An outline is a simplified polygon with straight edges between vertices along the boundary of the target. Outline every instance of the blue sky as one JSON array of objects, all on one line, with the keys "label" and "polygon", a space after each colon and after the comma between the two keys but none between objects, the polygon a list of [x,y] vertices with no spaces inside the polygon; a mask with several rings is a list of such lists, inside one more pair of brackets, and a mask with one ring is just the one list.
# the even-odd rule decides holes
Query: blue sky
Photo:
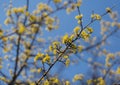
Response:
[{"label": "blue sky", "polygon": [[[82,13],[84,18],[83,17],[83,21],[84,27],[90,20],[90,16],[93,10],[95,12],[93,13],[103,14],[105,12],[105,8],[107,7],[111,7],[119,1],[120,2],[119,0],[83,0],[83,3],[80,8],[81,12]],[[63,9],[62,11],[57,12],[55,15],[59,17],[60,21],[60,26],[58,30],[53,30],[52,32],[48,32],[46,31],[45,30],[44,37],[47,38],[50,36],[54,38],[54,36],[61,36],[65,34],[66,33],[72,33],[74,27],[77,26],[77,22],[74,17],[79,13],[76,11],[75,11],[68,15],[66,13]],[[70,68],[68,68],[64,71],[62,76],[66,75],[68,76],[64,76],[69,79],[70,78],[74,76],[74,74],[81,72],[84,73],[86,70],[87,69],[83,66],[87,64],[83,64],[79,63],[79,65],[77,64],[73,65],[72,64]],[[6,17],[5,14],[5,7],[6,9],[9,3],[9,0],[0,0],[0,24],[2,24],[3,28],[6,28],[3,24]],[[44,2],[48,0],[30,0],[30,7],[29,11],[35,10],[33,9],[36,8],[36,4],[42,1]],[[25,1],[27,0],[13,0],[13,6],[18,7],[24,6],[26,2]],[[120,42],[120,39],[114,37],[111,39],[115,39],[110,41],[113,43],[116,43],[112,45],[112,49],[109,50],[113,51],[120,50],[118,49],[113,47],[118,46],[118,42]],[[98,22],[94,22],[96,23],[91,25],[94,29],[94,31],[93,36],[97,36],[100,29],[99,25],[100,26]],[[120,8],[118,5],[117,7],[113,9],[116,10],[120,10]],[[109,20],[109,19],[106,15],[104,18],[105,20]],[[53,72],[58,69],[54,68],[55,70]],[[120,14],[120,11],[119,12]]]}]

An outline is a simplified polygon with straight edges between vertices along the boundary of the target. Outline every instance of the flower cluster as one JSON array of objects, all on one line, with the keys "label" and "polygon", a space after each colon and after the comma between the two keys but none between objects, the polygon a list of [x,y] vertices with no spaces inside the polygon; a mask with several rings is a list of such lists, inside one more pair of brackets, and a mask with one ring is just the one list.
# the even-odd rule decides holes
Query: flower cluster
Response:
[{"label": "flower cluster", "polygon": [[73,79],[73,82],[80,80],[83,80],[84,76],[83,74],[76,74]]},{"label": "flower cluster", "polygon": [[90,35],[93,31],[94,30],[90,27],[87,27],[86,29],[81,32],[81,34],[80,34],[83,39],[86,40],[90,37]]},{"label": "flower cluster", "polygon": [[106,56],[106,66],[109,66],[107,67],[111,66],[110,59],[113,59],[111,60],[115,59],[115,55],[112,53],[108,53]]},{"label": "flower cluster", "polygon": [[34,61],[35,62],[38,60],[42,60],[42,63],[50,63],[50,59],[51,59],[49,55],[47,54],[39,53],[35,56]]},{"label": "flower cluster", "polygon": [[93,80],[91,79],[87,80],[87,84],[90,85],[94,84],[95,83],[97,85],[106,85],[105,81],[102,77],[98,77],[98,78]]},{"label": "flower cluster", "polygon": [[101,20],[101,16],[98,14],[92,14],[91,17],[92,19]]},{"label": "flower cluster", "polygon": [[67,7],[66,11],[68,14],[74,11],[77,7],[81,6],[82,2],[82,0],[77,0],[77,3],[73,3],[69,6],[71,7]]}]

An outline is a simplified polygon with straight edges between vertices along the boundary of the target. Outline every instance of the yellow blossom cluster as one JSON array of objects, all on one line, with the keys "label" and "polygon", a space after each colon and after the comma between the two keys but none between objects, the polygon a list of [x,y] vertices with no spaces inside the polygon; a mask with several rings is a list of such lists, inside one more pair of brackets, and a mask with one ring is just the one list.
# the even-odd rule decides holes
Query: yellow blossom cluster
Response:
[{"label": "yellow blossom cluster", "polygon": [[47,63],[45,62],[50,63],[50,59],[51,59],[49,55],[47,54],[39,53],[35,56],[34,61],[35,63],[38,59],[42,60],[43,63]]},{"label": "yellow blossom cluster", "polygon": [[106,66],[109,66],[107,67],[111,66],[110,59],[113,59],[111,60],[115,59],[115,55],[112,53],[108,53],[106,56]]},{"label": "yellow blossom cluster", "polygon": [[2,40],[3,42],[7,42],[8,41],[8,37],[3,37]]},{"label": "yellow blossom cluster", "polygon": [[58,52],[59,47],[60,49],[60,42],[56,41],[55,41],[49,46],[49,50],[51,53],[52,51],[54,55],[55,53],[55,56]]},{"label": "yellow blossom cluster", "polygon": [[84,76],[83,74],[76,74],[73,79],[73,82],[80,80],[83,80]]},{"label": "yellow blossom cluster", "polygon": [[68,33],[67,35],[66,33],[62,38],[62,42],[63,44],[70,43],[72,42],[72,38],[74,37],[69,37]]},{"label": "yellow blossom cluster", "polygon": [[50,59],[51,59],[49,55],[47,54],[46,54],[42,61],[43,63],[47,62],[50,63]]},{"label": "yellow blossom cluster", "polygon": [[68,67],[70,63],[70,59],[67,58],[65,63],[66,67]]},{"label": "yellow blossom cluster", "polygon": [[32,22],[37,21],[38,17],[34,15],[30,14],[29,17],[29,21]]},{"label": "yellow blossom cluster", "polygon": [[52,8],[46,4],[44,3],[40,3],[37,5],[38,13],[42,11],[42,10],[46,10],[50,12],[52,11]]},{"label": "yellow blossom cluster", "polygon": [[118,67],[116,71],[117,72],[115,73],[120,75],[120,67]]},{"label": "yellow blossom cluster", "polygon": [[3,36],[3,32],[4,33],[2,29],[0,29],[0,37]]},{"label": "yellow blossom cluster", "polygon": [[14,13],[16,14],[19,13],[24,13],[26,10],[26,6],[24,6],[22,7],[14,8],[7,10],[6,15],[9,16]]},{"label": "yellow blossom cluster", "polygon": [[102,77],[100,77],[98,78],[93,80],[91,79],[87,80],[87,85],[93,85],[91,84],[96,83],[96,85],[106,85],[105,80],[104,81]]},{"label": "yellow blossom cluster", "polygon": [[65,81],[65,85],[71,85],[69,81]]},{"label": "yellow blossom cluster", "polygon": [[18,23],[19,30],[18,31],[19,34],[23,34],[24,33],[26,28],[25,27],[23,24],[24,23]]},{"label": "yellow blossom cluster", "polygon": [[77,51],[80,52],[83,50],[83,46],[82,45],[78,45],[80,46],[77,46]]},{"label": "yellow blossom cluster", "polygon": [[80,27],[78,26],[77,25],[74,29],[74,33],[77,34],[79,34],[80,30]]},{"label": "yellow blossom cluster", "polygon": [[106,12],[111,13],[112,13],[112,12],[111,8],[107,7],[106,10]]},{"label": "yellow blossom cluster", "polygon": [[58,78],[57,77],[53,77],[51,78],[50,79],[51,82],[52,80],[51,84],[54,85],[56,84],[59,85],[60,82]]},{"label": "yellow blossom cluster", "polygon": [[87,31],[88,33],[92,33],[93,31],[93,29],[91,27],[87,27]]},{"label": "yellow blossom cluster", "polygon": [[0,81],[1,80],[7,83],[11,81],[9,80],[8,79],[4,77],[0,77]]},{"label": "yellow blossom cluster", "polygon": [[85,40],[89,38],[90,37],[90,33],[89,35],[84,29],[81,33],[81,37]]},{"label": "yellow blossom cluster", "polygon": [[38,59],[42,59],[44,55],[43,53],[39,53],[35,56],[34,61],[35,63]]},{"label": "yellow blossom cluster", "polygon": [[75,19],[79,20],[82,19],[83,15],[81,13],[80,15],[76,15],[75,18]]},{"label": "yellow blossom cluster", "polygon": [[22,6],[24,7],[12,8],[8,10],[7,9],[6,15],[8,16],[4,22],[5,26],[6,25],[14,23],[12,16],[11,18],[12,14],[22,14],[26,13],[26,6]]},{"label": "yellow blossom cluster", "polygon": [[58,28],[59,20],[56,19],[55,21],[55,18],[53,18],[49,16],[48,16],[45,18],[46,30],[51,31],[53,29],[57,29]]},{"label": "yellow blossom cluster", "polygon": [[31,29],[32,33],[34,33],[38,32],[39,28],[39,25],[35,24],[33,24],[32,26],[31,24]]},{"label": "yellow blossom cluster", "polygon": [[101,20],[101,16],[98,14],[92,14],[91,17],[92,19]]},{"label": "yellow blossom cluster", "polygon": [[81,6],[82,2],[82,0],[77,0],[76,6],[78,7]]},{"label": "yellow blossom cluster", "polygon": [[53,3],[59,3],[63,1],[61,0],[52,0],[55,2]]},{"label": "yellow blossom cluster", "polygon": [[75,15],[75,19],[79,20],[78,21],[78,24],[81,24],[83,15],[81,14],[76,16]]},{"label": "yellow blossom cluster", "polygon": [[100,77],[96,80],[98,81],[97,85],[106,85],[105,80],[104,81],[102,77]]},{"label": "yellow blossom cluster", "polygon": [[2,65],[0,65],[0,69],[2,69]]},{"label": "yellow blossom cluster", "polygon": [[83,39],[86,40],[91,36],[89,35],[93,32],[93,28],[89,27],[88,27],[84,30],[82,30],[81,34],[80,34]]},{"label": "yellow blossom cluster", "polygon": [[56,77],[51,77],[48,82],[47,78],[43,83],[43,85],[59,85],[60,83],[59,79]]},{"label": "yellow blossom cluster", "polygon": [[43,83],[43,85],[50,85],[49,81],[47,80],[46,79]]},{"label": "yellow blossom cluster", "polygon": [[13,13],[24,13],[26,10],[26,6],[23,7],[15,8],[12,9]]},{"label": "yellow blossom cluster", "polygon": [[66,10],[66,11],[68,14],[73,11],[78,7],[81,6],[82,0],[77,0],[77,2],[76,3],[72,3],[69,8],[68,6]]},{"label": "yellow blossom cluster", "polygon": [[4,24],[7,25],[11,23],[12,23],[12,19],[9,17],[5,19]]}]

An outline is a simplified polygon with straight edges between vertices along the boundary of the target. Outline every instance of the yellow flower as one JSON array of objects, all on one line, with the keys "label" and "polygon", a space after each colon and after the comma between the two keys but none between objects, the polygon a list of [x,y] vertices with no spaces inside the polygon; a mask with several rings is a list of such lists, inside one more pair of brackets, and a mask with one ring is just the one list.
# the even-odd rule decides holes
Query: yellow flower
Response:
[{"label": "yellow flower", "polygon": [[32,28],[32,33],[36,33],[39,29],[38,27],[32,27],[31,30]]},{"label": "yellow flower", "polygon": [[88,33],[92,33],[93,31],[94,30],[90,27],[87,28]]},{"label": "yellow flower", "polygon": [[6,18],[6,20],[4,22],[5,25],[7,25],[11,23],[11,19],[10,18]]},{"label": "yellow flower", "polygon": [[11,81],[9,80],[8,79],[4,77],[0,77],[0,81],[1,80],[8,83],[9,82]]},{"label": "yellow flower", "polygon": [[98,81],[97,85],[106,85],[105,82],[102,77],[100,77],[97,79]]},{"label": "yellow flower", "polygon": [[73,79],[73,83],[74,82],[78,80],[82,80],[84,76],[83,74],[76,74]]},{"label": "yellow flower", "polygon": [[43,63],[48,62],[50,62],[50,56],[47,54],[46,54],[42,61]]},{"label": "yellow flower", "polygon": [[52,0],[55,2],[53,3],[59,3],[63,1],[61,0]]},{"label": "yellow flower", "polygon": [[18,26],[19,28],[18,33],[20,34],[24,33],[26,28],[25,27],[23,24],[24,23],[19,23]]},{"label": "yellow flower", "polygon": [[33,15],[30,15],[29,20],[32,21],[36,21],[37,17]]},{"label": "yellow flower", "polygon": [[49,49],[50,52],[53,51],[53,48],[50,44]]},{"label": "yellow flower", "polygon": [[69,57],[66,55],[64,56],[62,57],[66,59]]},{"label": "yellow flower", "polygon": [[70,85],[70,82],[69,81],[65,81],[65,85]]},{"label": "yellow flower", "polygon": [[97,20],[101,20],[101,16],[97,14],[96,13],[96,18]]},{"label": "yellow flower", "polygon": [[76,23],[81,24],[82,22],[82,20],[78,20],[78,22]]},{"label": "yellow flower", "polygon": [[56,48],[61,44],[57,41],[54,41],[52,44],[54,49],[55,48]]},{"label": "yellow flower", "polygon": [[44,85],[50,85],[49,81],[47,80],[45,80],[43,84]]},{"label": "yellow flower", "polygon": [[83,15],[81,14],[76,16],[75,15],[75,19],[79,20],[82,19]]},{"label": "yellow flower", "polygon": [[93,80],[89,79],[88,81],[87,79],[87,84],[90,85],[91,85]]},{"label": "yellow flower", "polygon": [[10,51],[12,49],[10,49],[6,47],[4,47],[3,52],[6,53]]},{"label": "yellow flower", "polygon": [[4,30],[0,29],[0,36],[3,36],[3,31]]},{"label": "yellow flower", "polygon": [[34,61],[35,63],[38,59],[42,59],[44,55],[43,53],[39,53],[35,56]]},{"label": "yellow flower", "polygon": [[55,48],[53,51],[54,56],[55,55],[57,54],[57,50]]},{"label": "yellow flower", "polygon": [[4,66],[0,65],[0,69],[2,69],[2,67]]},{"label": "yellow flower", "polygon": [[41,3],[37,6],[37,9],[41,11],[42,10],[44,9],[44,5],[45,4]]},{"label": "yellow flower", "polygon": [[54,78],[53,83],[55,84],[59,84],[59,80],[56,78]]},{"label": "yellow flower", "polygon": [[17,12],[24,13],[25,9],[21,8],[17,8]]},{"label": "yellow flower", "polygon": [[74,28],[74,33],[77,34],[79,33],[80,29],[80,27],[78,26]]},{"label": "yellow flower", "polygon": [[50,17],[46,17],[45,20],[46,20],[45,23],[46,24],[48,25],[49,23],[50,25],[53,24],[54,20],[55,22],[54,18]]},{"label": "yellow flower", "polygon": [[31,50],[30,49],[26,49],[25,52],[28,56],[31,52]]},{"label": "yellow flower", "polygon": [[30,16],[30,13],[27,11],[23,13],[27,16]]},{"label": "yellow flower", "polygon": [[116,71],[116,74],[120,74],[120,67],[118,67]]},{"label": "yellow flower", "polygon": [[77,48],[78,52],[81,52],[83,48],[83,46],[79,45]]},{"label": "yellow flower", "polygon": [[91,18],[98,20],[101,20],[101,16],[98,14],[93,14],[92,13]]},{"label": "yellow flower", "polygon": [[37,70],[32,68],[31,67],[30,72],[35,73],[36,71]]},{"label": "yellow flower", "polygon": [[109,14],[110,13],[112,12],[111,8],[107,7],[106,10]]},{"label": "yellow flower", "polygon": [[78,7],[82,4],[82,0],[77,0],[76,6],[78,6]]},{"label": "yellow flower", "polygon": [[13,13],[17,13],[17,11],[18,13],[17,8],[14,8],[12,9]]},{"label": "yellow flower", "polygon": [[64,35],[62,39],[62,42],[64,45],[69,38],[67,33],[66,35]]},{"label": "yellow flower", "polygon": [[13,14],[14,13],[24,13],[26,9],[26,6],[23,7],[15,8],[12,9]]},{"label": "yellow flower", "polygon": [[111,66],[111,63],[109,61],[110,59],[114,59],[115,57],[116,56],[112,53],[108,53],[106,56],[106,66],[109,66],[107,67]]},{"label": "yellow flower", "polygon": [[116,58],[115,57],[115,55],[113,53],[109,53],[105,56],[112,59]]},{"label": "yellow flower", "polygon": [[67,8],[66,10],[67,14],[71,14],[69,13],[73,11],[72,10],[71,8]]},{"label": "yellow flower", "polygon": [[9,37],[4,37],[1,39],[5,42],[7,42],[8,38]]},{"label": "yellow flower", "polygon": [[72,40],[76,37],[75,36],[73,33],[70,37],[71,41]]},{"label": "yellow flower", "polygon": [[85,40],[89,38],[90,36],[87,32],[83,30],[81,33],[81,37]]},{"label": "yellow flower", "polygon": [[12,10],[7,10],[7,11],[6,15],[9,16],[10,16],[12,12],[10,11]]},{"label": "yellow flower", "polygon": [[40,68],[36,70],[38,71],[36,72],[40,73],[42,70],[42,68]]},{"label": "yellow flower", "polygon": [[65,63],[65,64],[67,68],[70,63],[70,59],[67,59]]},{"label": "yellow flower", "polygon": [[31,82],[30,85],[36,85],[35,82]]}]

